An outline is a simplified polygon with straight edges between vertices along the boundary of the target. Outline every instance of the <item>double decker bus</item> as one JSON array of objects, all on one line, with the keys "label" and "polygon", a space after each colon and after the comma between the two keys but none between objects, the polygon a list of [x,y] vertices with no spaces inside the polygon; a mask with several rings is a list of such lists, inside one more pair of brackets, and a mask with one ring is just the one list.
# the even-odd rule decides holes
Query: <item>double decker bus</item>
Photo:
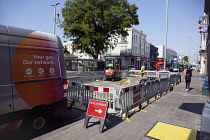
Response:
[{"label": "double decker bus", "polygon": [[156,58],[156,70],[159,71],[160,71],[161,68],[164,68],[164,58],[160,57],[158,58]]}]

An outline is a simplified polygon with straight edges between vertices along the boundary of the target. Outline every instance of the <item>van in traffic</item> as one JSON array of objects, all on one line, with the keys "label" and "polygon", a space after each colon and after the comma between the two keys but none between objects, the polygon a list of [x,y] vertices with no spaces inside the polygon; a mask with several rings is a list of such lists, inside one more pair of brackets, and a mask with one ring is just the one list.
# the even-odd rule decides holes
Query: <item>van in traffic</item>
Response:
[{"label": "van in traffic", "polygon": [[58,115],[67,110],[67,93],[68,83],[66,76],[62,43],[58,37],[54,35],[42,32],[2,25],[0,25],[0,134],[4,133],[19,127],[34,131],[40,131],[46,128],[50,118]]}]

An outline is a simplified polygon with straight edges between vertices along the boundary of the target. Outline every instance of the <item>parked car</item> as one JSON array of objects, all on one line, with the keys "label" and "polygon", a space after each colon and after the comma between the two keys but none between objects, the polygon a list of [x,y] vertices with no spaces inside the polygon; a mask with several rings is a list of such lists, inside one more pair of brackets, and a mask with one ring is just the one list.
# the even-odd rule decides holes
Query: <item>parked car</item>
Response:
[{"label": "parked car", "polygon": [[135,70],[135,66],[133,65],[128,65],[126,68],[126,70]]}]

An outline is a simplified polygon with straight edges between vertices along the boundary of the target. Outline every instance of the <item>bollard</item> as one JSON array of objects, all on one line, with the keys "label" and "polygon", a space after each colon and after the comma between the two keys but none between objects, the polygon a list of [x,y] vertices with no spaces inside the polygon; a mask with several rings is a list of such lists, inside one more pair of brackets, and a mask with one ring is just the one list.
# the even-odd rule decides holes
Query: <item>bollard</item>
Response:
[{"label": "bollard", "polygon": [[206,133],[210,135],[210,99],[208,100],[207,101],[207,102],[204,106],[202,113],[201,123],[201,127],[200,132]]}]

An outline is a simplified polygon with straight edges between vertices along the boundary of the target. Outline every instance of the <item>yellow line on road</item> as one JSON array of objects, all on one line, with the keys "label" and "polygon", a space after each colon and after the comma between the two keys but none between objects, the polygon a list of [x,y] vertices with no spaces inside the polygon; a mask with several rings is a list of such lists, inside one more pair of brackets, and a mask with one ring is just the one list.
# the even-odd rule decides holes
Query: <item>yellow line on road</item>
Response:
[{"label": "yellow line on road", "polygon": [[160,101],[154,98],[151,98],[154,100],[158,102],[160,102]]},{"label": "yellow line on road", "polygon": [[147,112],[148,111],[137,109],[139,108],[133,108],[135,109],[143,112]]},{"label": "yellow line on road", "polygon": [[129,118],[126,118],[127,122],[131,122]]},{"label": "yellow line on road", "polygon": [[149,106],[154,107],[154,105],[149,105],[151,104],[142,103]]}]

